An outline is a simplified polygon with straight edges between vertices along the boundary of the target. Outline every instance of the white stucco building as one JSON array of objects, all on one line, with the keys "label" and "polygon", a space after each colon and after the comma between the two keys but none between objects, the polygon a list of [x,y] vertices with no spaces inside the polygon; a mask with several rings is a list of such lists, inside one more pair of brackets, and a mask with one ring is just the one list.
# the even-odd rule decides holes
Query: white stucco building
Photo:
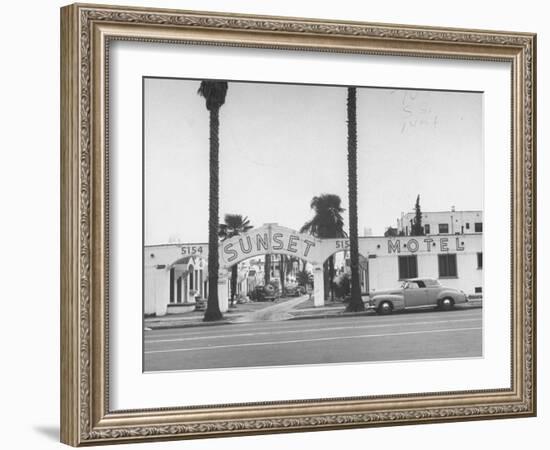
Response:
[{"label": "white stucco building", "polygon": [[[384,289],[398,287],[402,279],[420,277],[437,278],[445,286],[461,289],[471,296],[483,294],[483,233],[474,231],[467,233],[444,233],[415,236],[406,235],[390,237],[370,236],[359,238],[361,288],[365,295]],[[228,309],[230,266],[246,261],[256,262],[241,264],[238,279],[238,293],[246,293],[263,280],[263,268],[257,257],[266,254],[283,254],[306,261],[314,280],[314,306],[324,306],[324,278],[323,263],[332,255],[338,254],[343,255],[349,254],[349,239],[318,239],[275,224],[267,224],[219,244],[220,266],[218,288],[220,309],[224,312]],[[160,315],[192,308],[196,297],[206,298],[208,294],[207,277],[207,262],[208,246],[204,244],[175,244],[145,246],[143,258],[144,264],[144,313]],[[476,224],[475,220],[483,220],[474,212],[470,212],[459,219],[452,215],[455,224]],[[435,216],[434,220],[444,220],[442,216]]]},{"label": "white stucco building", "polygon": [[[454,206],[450,211],[422,212],[422,225],[424,230],[424,234],[430,235],[447,234],[455,235],[456,234],[470,234],[483,232],[483,212],[478,210],[471,210],[455,211]],[[402,213],[400,218],[397,219],[397,228],[398,234],[410,235],[413,221],[415,217],[415,212]]]},{"label": "white stucco building", "polygon": [[365,290],[371,293],[380,290],[398,286],[401,280],[409,278],[424,277],[436,278],[445,286],[461,289],[471,296],[483,294],[483,236],[480,232],[461,235],[433,235],[360,238],[359,248],[362,255],[366,255],[368,263],[366,266],[368,285]]}]

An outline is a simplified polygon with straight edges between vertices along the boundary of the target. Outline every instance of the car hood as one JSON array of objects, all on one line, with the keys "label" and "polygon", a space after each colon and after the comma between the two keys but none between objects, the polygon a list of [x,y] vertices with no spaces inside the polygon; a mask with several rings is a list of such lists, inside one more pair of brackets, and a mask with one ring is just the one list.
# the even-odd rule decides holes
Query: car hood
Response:
[{"label": "car hood", "polygon": [[403,290],[401,289],[387,289],[389,290],[384,290],[374,291],[370,292],[370,297],[372,297],[380,295],[401,295],[403,294]]}]

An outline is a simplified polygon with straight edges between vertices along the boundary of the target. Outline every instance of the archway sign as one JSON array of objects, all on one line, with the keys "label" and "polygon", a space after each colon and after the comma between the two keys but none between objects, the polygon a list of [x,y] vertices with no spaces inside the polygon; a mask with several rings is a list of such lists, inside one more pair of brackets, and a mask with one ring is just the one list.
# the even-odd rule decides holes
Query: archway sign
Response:
[{"label": "archway sign", "polygon": [[[328,257],[337,252],[349,249],[349,240],[344,238],[340,239],[319,239],[276,224],[266,224],[258,228],[220,243],[219,250],[219,264],[221,270],[227,270],[232,266],[252,257],[268,254],[283,254],[300,258],[314,265],[322,264]],[[145,247],[144,254],[146,265],[155,265],[159,269],[168,269],[190,258],[208,260],[208,243],[176,243],[174,244],[152,245]]]},{"label": "archway sign", "polygon": [[284,254],[302,259],[314,265],[322,263],[322,241],[310,235],[299,233],[291,229],[274,224],[266,224],[261,227],[249,231],[243,234],[224,241],[220,246],[219,257],[220,255],[220,268],[228,268],[242,261],[252,257],[268,254]]},{"label": "archway sign", "polygon": [[341,240],[335,239],[321,240],[309,235],[300,233],[277,224],[266,224],[261,227],[249,231],[243,234],[224,241],[220,246],[219,256],[220,268],[226,270],[235,264],[252,257],[267,254],[284,254],[302,259],[312,264],[314,281],[314,306],[322,306],[324,302],[324,278],[323,263],[329,256],[338,251],[347,249],[350,242],[346,239]]}]

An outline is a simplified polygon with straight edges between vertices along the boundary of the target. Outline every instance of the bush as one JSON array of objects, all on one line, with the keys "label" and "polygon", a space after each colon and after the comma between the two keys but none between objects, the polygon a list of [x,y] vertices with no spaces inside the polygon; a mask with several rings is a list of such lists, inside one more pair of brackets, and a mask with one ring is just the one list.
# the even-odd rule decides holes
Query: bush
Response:
[{"label": "bush", "polygon": [[348,273],[344,273],[335,280],[334,285],[334,292],[336,297],[345,299],[346,297],[350,295],[351,291],[351,275]]}]

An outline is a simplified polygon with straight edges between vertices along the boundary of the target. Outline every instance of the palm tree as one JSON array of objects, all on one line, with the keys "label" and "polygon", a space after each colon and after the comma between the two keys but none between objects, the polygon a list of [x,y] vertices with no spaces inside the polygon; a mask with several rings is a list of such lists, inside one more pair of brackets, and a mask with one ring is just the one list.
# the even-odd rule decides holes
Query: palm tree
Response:
[{"label": "palm tree", "polygon": [[349,86],[347,100],[347,114],[348,134],[347,138],[348,146],[348,192],[350,208],[349,217],[350,251],[351,281],[351,298],[347,307],[347,311],[354,312],[365,310],[364,304],[362,300],[359,273],[358,229],[357,208],[357,122],[356,99],[356,88]]},{"label": "palm tree", "polygon": [[[238,214],[226,214],[224,217],[224,223],[219,224],[218,236],[223,241],[246,232],[253,228],[248,218]],[[238,263],[232,266],[231,271],[231,280],[230,284],[231,294],[231,305],[233,306],[236,294],[236,289],[238,274]]]},{"label": "palm tree", "polygon": [[310,279],[310,274],[304,269],[297,272],[296,277],[296,281],[299,286],[303,286],[307,291],[307,289]]},{"label": "palm tree", "polygon": [[264,259],[264,285],[266,286],[270,283],[271,275],[271,255],[269,254],[265,254]]},{"label": "palm tree", "polygon": [[280,267],[279,271],[280,275],[280,279],[281,293],[284,298],[285,292],[285,287],[286,267],[286,255],[281,254],[279,264],[280,262]]},{"label": "palm tree", "polygon": [[[342,214],[345,209],[341,207],[341,200],[339,196],[334,194],[323,194],[312,198],[310,206],[314,211],[314,217],[303,225],[299,232],[307,232],[318,238],[342,238],[347,236],[344,230],[344,224]],[[334,275],[334,255],[328,259],[328,276],[331,298],[334,299],[333,281]]]},{"label": "palm tree", "polygon": [[203,321],[212,321],[221,320],[223,317],[219,307],[218,292],[218,272],[219,268],[218,241],[219,211],[219,110],[225,101],[228,85],[226,81],[202,81],[197,93],[206,99],[206,107],[209,113],[209,159],[210,163],[209,168],[209,178],[210,182],[209,191],[209,243],[208,266],[208,297],[207,306]]}]

